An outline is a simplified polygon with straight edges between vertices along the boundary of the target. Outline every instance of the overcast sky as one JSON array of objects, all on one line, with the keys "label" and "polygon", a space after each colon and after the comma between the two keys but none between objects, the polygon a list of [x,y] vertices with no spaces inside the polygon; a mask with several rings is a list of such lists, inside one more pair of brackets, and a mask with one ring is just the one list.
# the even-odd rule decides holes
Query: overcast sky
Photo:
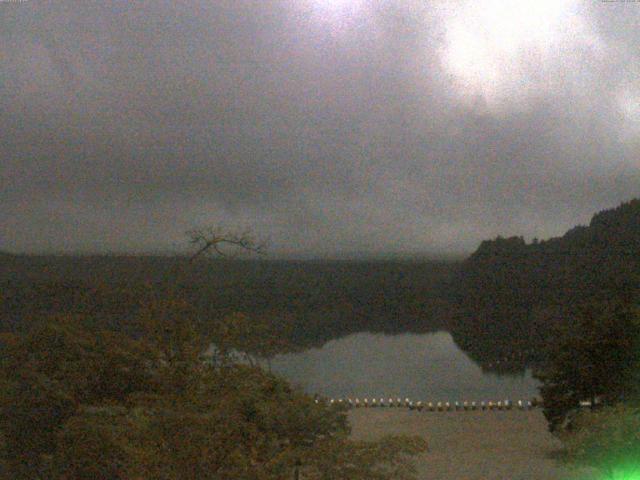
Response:
[{"label": "overcast sky", "polygon": [[589,221],[591,214],[640,195],[640,3],[560,0],[428,2],[424,0],[201,0],[71,1],[0,1],[0,249],[27,252],[159,251],[181,246],[187,229],[208,224],[249,227],[270,239],[270,251],[276,254],[325,256],[384,253],[472,252],[480,241],[500,234],[547,238]]}]

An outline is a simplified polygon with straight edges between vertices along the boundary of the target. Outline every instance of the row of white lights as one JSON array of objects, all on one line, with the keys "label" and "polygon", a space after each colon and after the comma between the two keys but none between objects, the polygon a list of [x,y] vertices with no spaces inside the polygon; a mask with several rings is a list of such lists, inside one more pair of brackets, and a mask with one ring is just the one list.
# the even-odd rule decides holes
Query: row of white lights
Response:
[{"label": "row of white lights", "polygon": [[[347,405],[354,408],[383,407],[405,407],[420,410],[426,409],[430,411],[477,410],[511,410],[514,406],[521,410],[529,410],[534,407],[533,402],[529,401],[518,400],[515,404],[509,400],[495,402],[491,401],[487,402],[482,401],[478,403],[474,401],[470,402],[436,402],[438,403],[420,401],[414,402],[406,397],[404,400],[398,398],[394,401],[391,397],[386,403],[384,399],[370,399],[366,398],[361,402],[358,398],[354,399],[349,398],[345,399],[332,399],[327,400],[330,405]],[[321,402],[317,398],[316,403]]]}]

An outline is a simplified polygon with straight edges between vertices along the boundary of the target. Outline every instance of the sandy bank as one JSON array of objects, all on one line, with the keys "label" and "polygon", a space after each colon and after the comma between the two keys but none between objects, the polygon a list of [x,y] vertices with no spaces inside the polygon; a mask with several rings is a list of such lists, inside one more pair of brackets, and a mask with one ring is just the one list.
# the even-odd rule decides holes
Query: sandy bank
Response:
[{"label": "sandy bank", "polygon": [[403,434],[423,436],[428,442],[431,450],[416,459],[420,480],[565,480],[569,479],[590,480],[595,477],[585,472],[576,472],[564,467],[554,458],[561,448],[562,444],[546,430],[546,422],[540,410],[525,411],[467,412],[420,412],[403,409],[355,409],[349,413],[354,439],[373,440],[387,434]]}]

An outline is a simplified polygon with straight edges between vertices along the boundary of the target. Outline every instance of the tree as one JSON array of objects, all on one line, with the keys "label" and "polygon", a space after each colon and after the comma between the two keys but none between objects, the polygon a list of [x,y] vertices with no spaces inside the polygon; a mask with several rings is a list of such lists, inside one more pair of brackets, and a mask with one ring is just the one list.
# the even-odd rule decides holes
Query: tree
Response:
[{"label": "tree", "polygon": [[242,251],[264,254],[266,246],[266,242],[258,239],[248,230],[240,231],[239,232],[219,226],[200,228],[191,230],[187,233],[190,243],[195,247],[195,252],[191,255],[190,260],[192,261],[202,256],[214,254],[223,257],[235,256]]},{"label": "tree", "polygon": [[240,313],[234,313],[224,317],[221,321],[217,322],[212,332],[211,339],[216,348],[212,354],[219,355],[223,358],[227,358],[233,353],[237,354],[251,365],[258,365],[261,361],[266,360],[268,365],[275,355],[293,351],[295,347],[289,339],[293,328],[293,320],[286,315],[254,315],[250,316]]},{"label": "tree", "polygon": [[[113,480],[277,480],[291,478],[294,471],[304,471],[308,478],[327,479],[411,479],[412,470],[407,460],[427,447],[423,439],[393,438],[388,444],[351,442],[344,408],[330,406],[292,388],[287,382],[254,365],[234,362],[233,350],[268,358],[283,347],[268,319],[255,323],[242,315],[229,316],[204,333],[192,307],[174,288],[160,296],[151,296],[136,313],[134,336],[107,330],[92,316],[61,316],[45,318],[30,330],[4,338],[0,354],[0,465],[11,479],[68,480],[98,479]],[[258,244],[246,235],[220,234],[212,231],[194,233],[193,243],[200,246],[192,259],[211,251],[222,255],[221,244],[259,252]],[[213,339],[219,347],[216,357],[207,354]]]},{"label": "tree", "polygon": [[58,479],[90,480],[101,479],[124,479],[145,478],[143,466],[150,453],[148,443],[141,434],[144,430],[134,412],[123,407],[105,406],[103,407],[83,407],[60,428],[56,436],[56,445],[50,469],[50,477]]},{"label": "tree", "polygon": [[625,480],[635,478],[640,474],[640,410],[621,404],[613,407],[608,407],[592,412],[581,412],[576,419],[574,430],[571,434],[566,436],[565,440],[568,459],[578,466],[585,466],[597,468],[611,480]]},{"label": "tree", "polygon": [[[309,473],[309,478],[409,478],[412,469],[404,464],[410,456],[424,449],[424,441],[417,439],[397,439],[390,443],[354,443],[348,439],[349,430],[344,409],[324,404],[294,389],[283,380],[258,367],[226,361],[208,362],[203,352],[205,342],[194,328],[179,322],[169,323],[167,329],[147,334],[136,340],[121,334],[90,329],[77,319],[62,318],[52,320],[17,338],[5,352],[0,373],[6,382],[0,394],[0,426],[5,438],[3,454],[11,479],[94,479],[221,480],[252,479],[275,480],[290,478],[295,468]],[[167,313],[172,307],[184,312],[185,304],[168,300],[164,306],[147,308],[147,312],[165,312],[169,318],[181,318]]]},{"label": "tree", "polygon": [[0,364],[0,374],[4,380],[0,394],[0,429],[4,435],[4,455],[14,479],[38,479],[41,472],[47,469],[56,448],[56,437],[67,421],[73,418],[84,405],[94,405],[122,403],[134,392],[153,391],[155,383],[148,368],[148,351],[141,342],[112,332],[90,331],[83,328],[81,318],[55,317],[36,326],[29,332],[16,338],[5,347]]},{"label": "tree", "polygon": [[574,317],[574,324],[566,327],[564,331],[559,334],[557,343],[551,345],[549,357],[550,361],[546,368],[536,375],[542,382],[540,389],[544,404],[544,413],[552,432],[556,431],[568,419],[568,415],[579,407],[581,401],[590,401],[593,409],[598,401],[603,405],[612,405],[632,396],[637,388],[635,380],[640,359],[640,319],[637,310],[619,303],[598,302],[580,307]]},{"label": "tree", "polygon": [[427,450],[427,445],[424,439],[417,437],[387,436],[376,442],[351,442],[330,440],[321,442],[311,453],[311,460],[305,470],[305,479],[314,480],[409,480],[415,478],[416,472],[412,457]]}]

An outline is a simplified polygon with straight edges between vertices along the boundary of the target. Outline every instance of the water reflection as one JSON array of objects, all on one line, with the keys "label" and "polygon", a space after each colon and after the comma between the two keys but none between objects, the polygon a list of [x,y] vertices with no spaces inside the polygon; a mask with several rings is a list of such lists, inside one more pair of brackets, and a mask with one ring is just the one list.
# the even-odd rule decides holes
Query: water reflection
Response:
[{"label": "water reflection", "polygon": [[440,332],[432,334],[408,334],[394,335],[359,333],[328,342],[322,348],[309,350],[301,353],[277,356],[272,362],[272,370],[310,393],[333,397],[409,397],[415,400],[489,400],[529,398],[537,395],[537,383],[528,370],[519,375],[499,375],[486,373],[455,345],[450,333]]}]

